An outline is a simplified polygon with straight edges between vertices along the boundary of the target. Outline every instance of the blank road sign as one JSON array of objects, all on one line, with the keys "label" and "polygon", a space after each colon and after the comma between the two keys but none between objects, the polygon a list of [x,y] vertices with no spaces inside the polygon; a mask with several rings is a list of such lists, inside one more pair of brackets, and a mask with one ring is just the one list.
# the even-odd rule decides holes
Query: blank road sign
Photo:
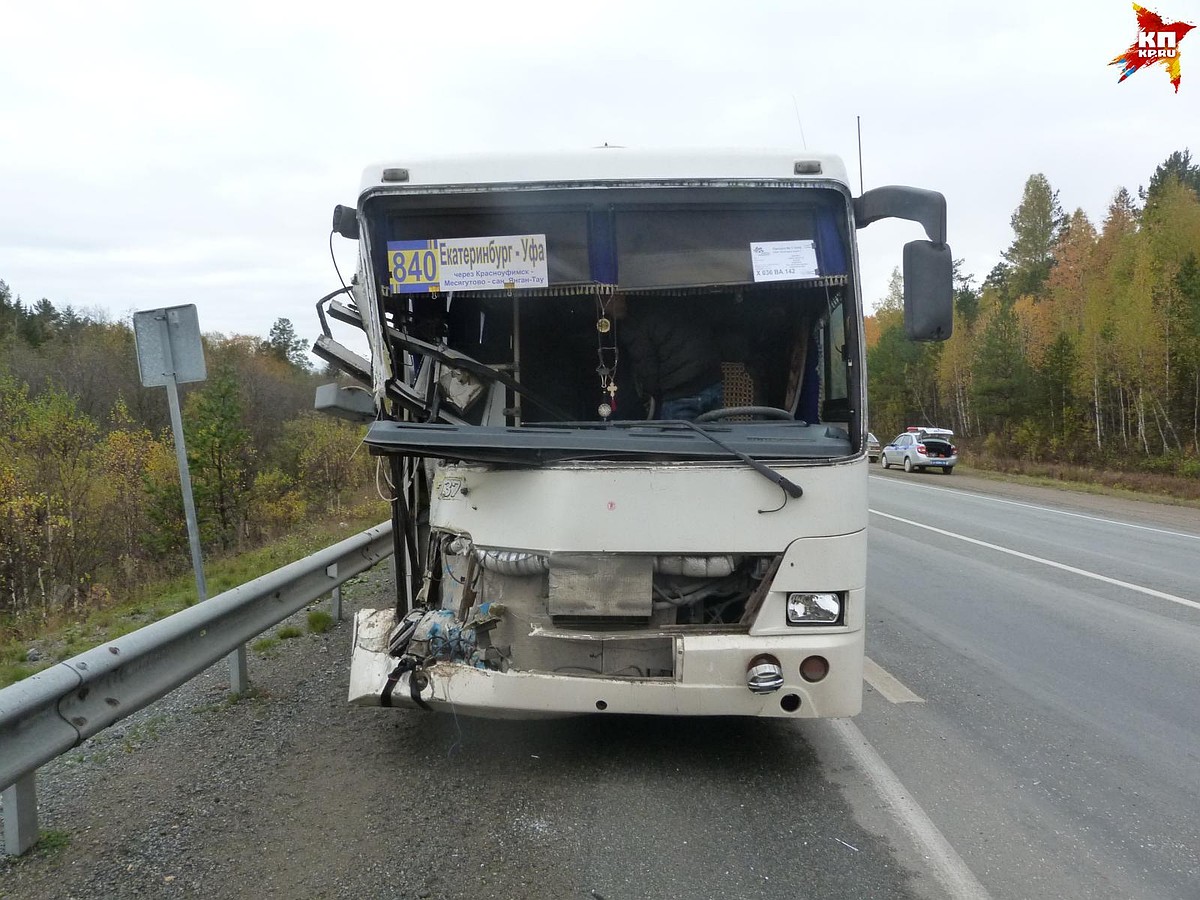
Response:
[{"label": "blank road sign", "polygon": [[133,319],[140,377],[143,386],[164,386],[172,373],[177,383],[197,382],[207,379],[196,306],[190,304],[180,306],[136,312]]}]

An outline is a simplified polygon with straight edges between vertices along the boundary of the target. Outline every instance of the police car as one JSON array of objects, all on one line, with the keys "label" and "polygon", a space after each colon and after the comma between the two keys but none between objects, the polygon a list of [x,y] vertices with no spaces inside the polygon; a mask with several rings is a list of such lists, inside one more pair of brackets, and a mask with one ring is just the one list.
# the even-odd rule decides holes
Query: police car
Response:
[{"label": "police car", "polygon": [[907,429],[881,450],[880,461],[884,469],[900,464],[907,473],[915,470],[924,471],[928,468],[940,469],[945,474],[951,474],[954,466],[958,462],[957,448],[953,443],[953,432],[949,429],[913,426]]}]

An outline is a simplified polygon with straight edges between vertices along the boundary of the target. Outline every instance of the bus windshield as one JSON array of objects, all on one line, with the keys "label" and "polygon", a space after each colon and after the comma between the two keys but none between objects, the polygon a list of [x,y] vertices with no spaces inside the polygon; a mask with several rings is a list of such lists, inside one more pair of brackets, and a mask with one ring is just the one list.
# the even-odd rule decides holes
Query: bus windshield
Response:
[{"label": "bus windshield", "polygon": [[695,431],[650,423],[684,420],[718,421],[740,453],[777,458],[841,457],[853,453],[861,388],[855,366],[860,316],[851,281],[846,197],[835,189],[794,187],[501,189],[376,197],[365,206],[374,288],[398,379],[417,406],[410,418],[430,426],[419,429],[380,421],[367,440],[382,449],[438,456],[527,462],[636,456],[708,458],[719,451]]}]

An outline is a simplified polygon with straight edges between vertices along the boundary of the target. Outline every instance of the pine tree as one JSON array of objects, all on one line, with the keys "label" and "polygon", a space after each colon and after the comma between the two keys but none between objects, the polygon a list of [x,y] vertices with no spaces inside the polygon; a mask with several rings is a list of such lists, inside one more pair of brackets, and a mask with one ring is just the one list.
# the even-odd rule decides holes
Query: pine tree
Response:
[{"label": "pine tree", "polygon": [[1053,249],[1065,220],[1057,195],[1043,174],[1038,173],[1028,177],[1021,202],[1010,221],[1014,234],[1014,240],[1003,257],[1012,268],[1012,288],[1015,295],[1040,293],[1053,261]]},{"label": "pine tree", "polygon": [[249,433],[242,425],[243,410],[236,378],[230,370],[218,370],[203,387],[188,397],[185,420],[187,452],[197,511],[203,538],[225,551],[237,543],[238,533],[244,517],[244,507],[249,486],[251,453]]},{"label": "pine tree", "polygon": [[1155,204],[1160,193],[1168,182],[1175,180],[1187,187],[1200,198],[1200,165],[1192,163],[1190,150],[1174,151],[1165,161],[1157,166],[1147,188],[1139,188],[1139,195],[1147,207],[1151,207]]},{"label": "pine tree", "polygon": [[283,362],[289,363],[299,369],[307,371],[310,367],[307,354],[307,345],[305,341],[297,336],[293,323],[287,318],[277,318],[271,328],[264,349],[271,355]]},{"label": "pine tree", "polygon": [[975,411],[985,433],[996,434],[1010,433],[1027,416],[1030,406],[1031,373],[1021,343],[1017,317],[1010,308],[997,304],[987,319],[980,336],[974,370],[972,398]]},{"label": "pine tree", "polygon": [[43,298],[29,310],[27,314],[23,316],[18,326],[18,332],[20,336],[26,343],[35,348],[39,347],[51,338],[58,328],[60,321],[59,313],[48,299]]},{"label": "pine tree", "polygon": [[16,332],[18,321],[17,301],[14,301],[10,288],[4,281],[0,279],[0,341]]}]

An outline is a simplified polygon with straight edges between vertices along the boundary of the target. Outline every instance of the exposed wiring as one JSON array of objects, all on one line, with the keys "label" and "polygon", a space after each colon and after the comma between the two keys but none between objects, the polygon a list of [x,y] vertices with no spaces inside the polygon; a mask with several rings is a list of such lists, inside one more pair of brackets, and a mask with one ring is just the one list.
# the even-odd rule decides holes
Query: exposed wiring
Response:
[{"label": "exposed wiring", "polygon": [[465,662],[469,660],[477,646],[473,629],[469,638],[464,638],[463,633],[466,629],[461,627],[451,636],[444,633],[429,636],[429,655],[432,659],[442,661],[454,661],[456,658]]},{"label": "exposed wiring", "polygon": [[331,332],[325,312],[324,305],[338,295],[344,293],[350,294],[350,288],[344,285],[342,287],[333,291],[319,299],[316,304],[316,309],[323,334],[328,338],[332,338]]},{"label": "exposed wiring", "polygon": [[646,677],[645,671],[640,667],[632,664],[623,668],[607,674],[617,676],[621,675],[623,673],[631,670],[638,677]]},{"label": "exposed wiring", "polygon": [[623,673],[631,671],[635,677],[646,677],[643,669],[635,665],[629,665],[618,670],[611,672],[605,672],[599,669],[581,666],[563,666],[553,669],[555,673],[577,672],[589,675],[596,675],[614,677],[620,676]]},{"label": "exposed wiring", "polygon": [[786,490],[780,486],[783,497],[782,501],[779,506],[772,509],[762,509],[756,510],[760,514],[766,514],[776,512],[782,510],[787,504],[789,500],[789,496]]},{"label": "exposed wiring", "polygon": [[384,479],[392,490],[393,496],[389,497],[384,495],[380,483],[380,474],[383,467],[383,457],[377,457],[376,471],[375,476],[375,485],[377,493],[381,500],[388,503],[394,502],[397,498],[394,485],[392,485],[386,473],[384,475]]},{"label": "exposed wiring", "polygon": [[689,605],[707,598],[736,592],[741,585],[742,577],[740,573],[735,572],[729,576],[713,581],[705,582],[686,591],[672,585],[668,585],[674,593],[668,593],[657,585],[652,583],[652,589],[661,597],[664,602],[677,606]]},{"label": "exposed wiring", "polygon": [[652,590],[661,597],[663,602],[667,603],[673,606],[683,605],[686,601],[681,596],[673,597],[665,592],[662,588],[652,584]]},{"label": "exposed wiring", "polygon": [[329,236],[329,248],[334,268],[344,291],[350,291],[344,280],[337,262],[333,247],[333,238],[335,231],[331,229]]},{"label": "exposed wiring", "polygon": [[450,746],[447,752],[447,759],[452,758],[456,751],[462,750],[463,732],[457,714],[456,705],[447,691],[447,698],[450,704],[456,731],[456,738]]},{"label": "exposed wiring", "polygon": [[[448,561],[444,566],[444,572],[452,581],[465,589],[476,590],[481,577],[482,567],[477,565],[472,568],[468,562],[468,572],[473,568],[469,585],[465,574],[462,578],[457,577],[452,570]],[[445,558],[446,554],[444,547],[441,555]]]},{"label": "exposed wiring", "polygon": [[[483,568],[476,558],[476,551],[472,540],[468,536],[452,533],[446,533],[441,539],[439,545],[440,553],[443,559],[452,556],[460,556],[466,559],[466,571],[461,579],[456,577],[450,567],[449,562],[445,562],[445,571],[451,580],[465,589],[475,591],[478,587],[482,576]],[[469,584],[466,575],[470,575]]]},{"label": "exposed wiring", "polygon": [[734,597],[724,602],[716,605],[709,608],[706,612],[709,624],[720,624],[725,622],[724,615],[727,609],[736,604],[740,603],[744,603],[745,598],[739,597]]}]

